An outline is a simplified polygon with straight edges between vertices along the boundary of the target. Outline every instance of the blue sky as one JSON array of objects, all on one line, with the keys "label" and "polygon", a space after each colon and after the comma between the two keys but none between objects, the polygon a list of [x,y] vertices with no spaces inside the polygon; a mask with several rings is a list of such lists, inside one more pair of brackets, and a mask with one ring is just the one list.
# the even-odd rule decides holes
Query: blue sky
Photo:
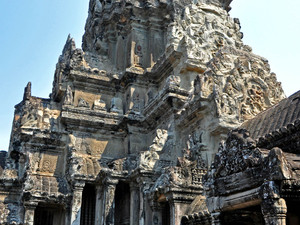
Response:
[{"label": "blue sky", "polygon": [[[81,47],[81,38],[83,34],[88,8],[88,0],[24,0],[20,1],[6,0],[0,0],[0,47],[1,51],[0,58],[1,65],[0,74],[1,79],[0,86],[0,148],[7,151],[13,116],[14,106],[22,100],[24,88],[28,81],[32,81],[32,95],[47,98],[51,90],[53,77],[56,63],[69,33],[75,38],[77,47]],[[240,19],[244,36],[244,43],[250,45],[255,53],[264,57],[270,61],[272,70],[277,74],[278,80],[282,82],[284,90],[288,96],[300,89],[299,86],[300,80],[297,67],[300,59],[300,47],[299,43],[300,29],[300,16],[298,12],[300,5],[300,0],[287,0],[283,1],[275,0],[233,0],[231,15]]]}]

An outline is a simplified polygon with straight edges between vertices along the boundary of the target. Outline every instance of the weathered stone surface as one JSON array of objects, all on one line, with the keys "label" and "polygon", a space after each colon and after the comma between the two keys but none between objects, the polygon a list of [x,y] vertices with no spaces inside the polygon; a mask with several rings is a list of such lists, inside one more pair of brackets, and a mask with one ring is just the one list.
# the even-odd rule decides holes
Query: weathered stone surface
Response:
[{"label": "weathered stone surface", "polygon": [[[297,163],[297,155],[287,155],[278,148],[273,148],[269,153],[250,138],[244,129],[231,132],[226,142],[219,147],[220,141],[224,141],[228,132],[284,98],[280,83],[276,82],[276,75],[271,72],[267,60],[252,53],[251,47],[243,44],[239,20],[230,18],[229,13],[231,0],[167,1],[130,1],[91,0],[81,49],[76,47],[73,39],[69,35],[56,67],[52,91],[49,100],[31,96],[31,82],[26,86],[23,101],[16,106],[9,152],[0,180],[0,223],[27,224],[41,225],[39,219],[44,213],[53,217],[53,224],[71,225],[80,224],[149,224],[179,225],[183,216],[186,224],[191,220],[196,220],[198,224],[217,224],[221,219],[220,212],[211,210],[217,205],[230,209],[234,197],[217,204],[216,199],[218,195],[229,195],[243,190],[243,198],[255,204],[262,189],[256,185],[263,185],[268,174],[271,181],[286,180],[286,192],[293,189],[292,179],[297,179],[298,173],[291,170]],[[212,168],[206,177],[207,207],[204,203],[202,178],[212,163]],[[237,200],[238,208],[245,203]],[[274,204],[281,200],[275,198]]]}]

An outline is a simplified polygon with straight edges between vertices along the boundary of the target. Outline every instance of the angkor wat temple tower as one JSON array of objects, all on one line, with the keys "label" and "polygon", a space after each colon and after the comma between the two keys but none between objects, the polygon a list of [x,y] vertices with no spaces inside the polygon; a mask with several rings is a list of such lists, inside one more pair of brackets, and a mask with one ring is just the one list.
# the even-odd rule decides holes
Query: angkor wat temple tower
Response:
[{"label": "angkor wat temple tower", "polygon": [[271,71],[267,60],[252,53],[251,47],[243,44],[239,20],[229,18],[230,0],[91,0],[83,40],[82,49],[76,48],[74,40],[69,37],[57,64],[50,99],[45,99],[31,96],[31,82],[25,89],[23,101],[16,105],[8,157],[0,179],[0,224],[53,225],[160,225],[180,225],[182,216],[188,213],[196,197],[203,195],[202,177],[206,172],[218,150],[219,144],[231,129],[239,127],[244,121],[252,118],[260,112],[277,103],[285,97],[280,84],[276,80],[276,75]]}]

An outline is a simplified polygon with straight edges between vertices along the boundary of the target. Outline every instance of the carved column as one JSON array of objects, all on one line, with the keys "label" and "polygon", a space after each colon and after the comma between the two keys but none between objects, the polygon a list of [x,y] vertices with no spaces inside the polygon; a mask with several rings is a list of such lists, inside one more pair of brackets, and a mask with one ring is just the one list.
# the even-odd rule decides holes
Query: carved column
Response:
[{"label": "carved column", "polygon": [[71,219],[70,224],[73,225],[79,225],[80,223],[81,210],[82,196],[83,189],[85,185],[85,183],[83,182],[75,182],[73,186],[73,195],[71,209]]},{"label": "carved column", "polygon": [[211,215],[212,221],[212,225],[221,225],[221,216],[220,218],[221,214],[220,212],[212,212]]},{"label": "carved column", "polygon": [[262,211],[266,225],[286,225],[286,218],[287,208],[285,200],[281,198],[277,199],[269,199],[263,200],[261,207],[262,207]]},{"label": "carved column", "polygon": [[138,225],[139,223],[139,207],[140,203],[139,192],[139,188],[137,184],[133,183],[131,183],[130,186],[130,225]]},{"label": "carved column", "polygon": [[34,223],[35,210],[37,206],[37,203],[25,203],[24,206],[25,211],[24,220],[24,225],[33,225]]},{"label": "carved column", "polygon": [[104,198],[103,205],[103,214],[101,224],[106,225],[113,225],[114,223],[114,219],[115,199],[115,194],[116,186],[118,182],[118,180],[115,180],[109,179],[105,181],[104,193],[103,200]]}]

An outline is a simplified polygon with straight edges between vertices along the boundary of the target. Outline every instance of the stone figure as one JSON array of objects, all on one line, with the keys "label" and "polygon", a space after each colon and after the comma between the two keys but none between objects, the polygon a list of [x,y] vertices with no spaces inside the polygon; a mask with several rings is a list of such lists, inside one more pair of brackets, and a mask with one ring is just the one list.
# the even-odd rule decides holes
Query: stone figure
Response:
[{"label": "stone figure", "polygon": [[66,91],[64,100],[64,104],[67,105],[72,105],[73,103],[73,94],[72,89],[68,84]]}]

